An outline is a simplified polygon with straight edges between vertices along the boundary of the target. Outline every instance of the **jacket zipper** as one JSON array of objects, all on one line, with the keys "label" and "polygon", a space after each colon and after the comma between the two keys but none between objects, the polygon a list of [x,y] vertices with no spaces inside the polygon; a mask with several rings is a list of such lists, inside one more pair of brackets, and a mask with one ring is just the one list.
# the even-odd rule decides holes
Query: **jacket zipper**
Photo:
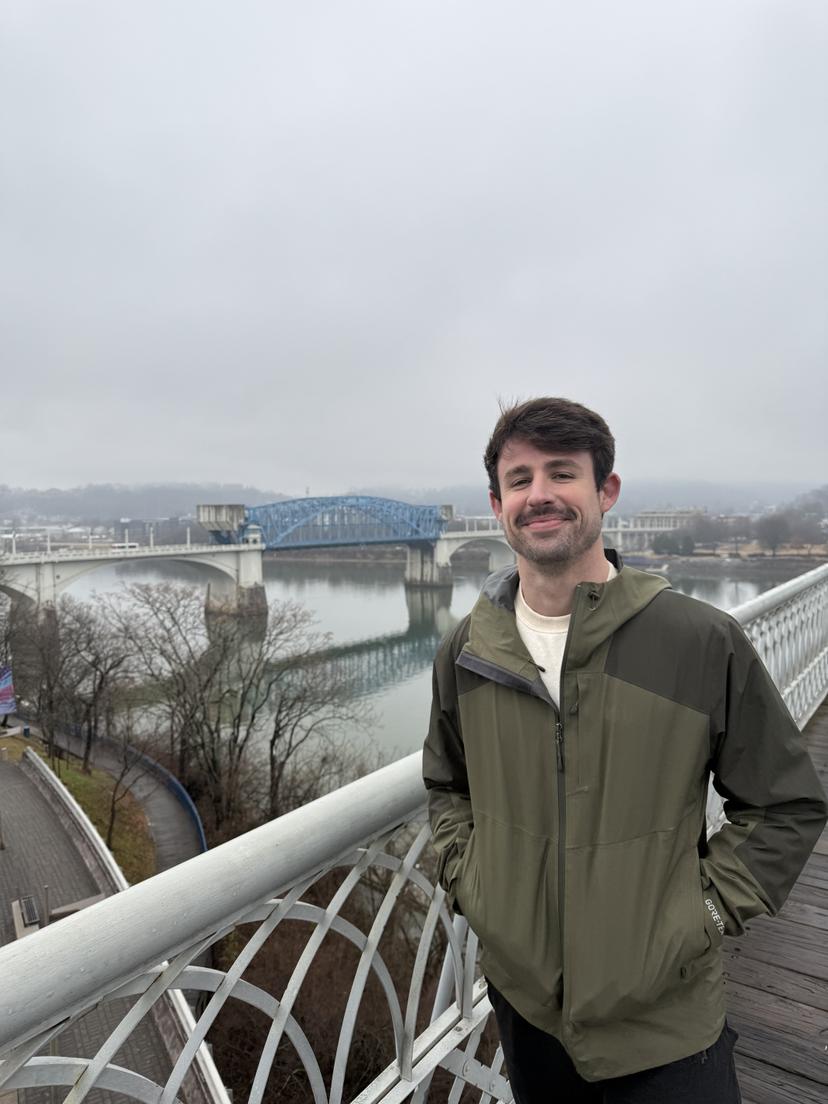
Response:
[{"label": "jacket zipper", "polygon": [[558,842],[558,911],[561,952],[561,1006],[562,1018],[565,1023],[566,994],[567,984],[566,970],[564,894],[565,890],[565,843],[566,821],[565,792],[565,733],[562,719],[564,715],[564,680],[570,643],[574,630],[581,594],[581,584],[575,587],[573,605],[561,666],[559,699],[555,733],[558,766],[557,787],[559,829]]}]

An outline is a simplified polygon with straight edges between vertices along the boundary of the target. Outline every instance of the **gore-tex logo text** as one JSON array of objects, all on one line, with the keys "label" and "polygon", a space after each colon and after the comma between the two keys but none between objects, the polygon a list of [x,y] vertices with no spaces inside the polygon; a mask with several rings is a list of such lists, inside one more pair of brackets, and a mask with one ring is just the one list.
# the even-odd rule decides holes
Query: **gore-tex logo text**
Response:
[{"label": "gore-tex logo text", "polygon": [[711,898],[705,898],[705,904],[711,914],[715,924],[720,934],[723,935],[725,930],[724,923]]}]

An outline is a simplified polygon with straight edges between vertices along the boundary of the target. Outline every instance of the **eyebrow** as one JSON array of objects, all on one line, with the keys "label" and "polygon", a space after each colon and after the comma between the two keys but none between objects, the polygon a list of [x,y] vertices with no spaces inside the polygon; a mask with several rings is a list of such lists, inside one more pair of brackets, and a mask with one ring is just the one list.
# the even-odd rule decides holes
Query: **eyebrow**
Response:
[{"label": "eyebrow", "polygon": [[[554,459],[544,463],[543,468],[548,471],[569,468],[581,471],[581,465],[576,461],[572,459]],[[504,478],[509,478],[517,475],[529,473],[531,469],[528,465],[523,464],[508,468],[504,474]]]}]

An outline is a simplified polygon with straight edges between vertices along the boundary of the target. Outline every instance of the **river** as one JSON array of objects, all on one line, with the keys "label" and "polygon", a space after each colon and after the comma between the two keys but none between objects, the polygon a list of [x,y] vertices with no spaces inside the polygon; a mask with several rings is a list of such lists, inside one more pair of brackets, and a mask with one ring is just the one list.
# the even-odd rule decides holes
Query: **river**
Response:
[{"label": "river", "polygon": [[[420,748],[425,733],[431,692],[430,660],[440,636],[471,609],[487,573],[468,567],[455,573],[451,595],[438,592],[405,592],[402,563],[285,561],[273,556],[265,560],[264,573],[268,600],[295,599],[314,612],[319,630],[330,634],[334,644],[363,643],[359,648],[349,650],[358,685],[371,709],[373,720],[370,730],[351,733],[351,739],[369,755],[387,762]],[[741,565],[736,572],[725,563],[714,566],[707,562],[703,574],[684,564],[671,569],[669,579],[675,589],[724,609],[734,607],[801,571],[801,565],[780,566],[774,573]],[[108,593],[128,583],[171,583],[205,587],[205,576],[195,566],[171,562],[107,564],[75,581],[67,593],[83,601],[95,592]]]}]

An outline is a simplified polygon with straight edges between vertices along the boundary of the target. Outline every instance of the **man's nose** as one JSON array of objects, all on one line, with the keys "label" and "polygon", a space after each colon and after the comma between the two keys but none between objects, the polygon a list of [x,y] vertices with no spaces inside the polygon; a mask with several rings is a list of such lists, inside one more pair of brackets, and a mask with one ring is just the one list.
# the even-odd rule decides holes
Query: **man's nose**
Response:
[{"label": "man's nose", "polygon": [[533,506],[554,501],[555,497],[555,490],[554,486],[542,473],[533,478],[529,488],[529,492],[527,498],[527,504]]}]

